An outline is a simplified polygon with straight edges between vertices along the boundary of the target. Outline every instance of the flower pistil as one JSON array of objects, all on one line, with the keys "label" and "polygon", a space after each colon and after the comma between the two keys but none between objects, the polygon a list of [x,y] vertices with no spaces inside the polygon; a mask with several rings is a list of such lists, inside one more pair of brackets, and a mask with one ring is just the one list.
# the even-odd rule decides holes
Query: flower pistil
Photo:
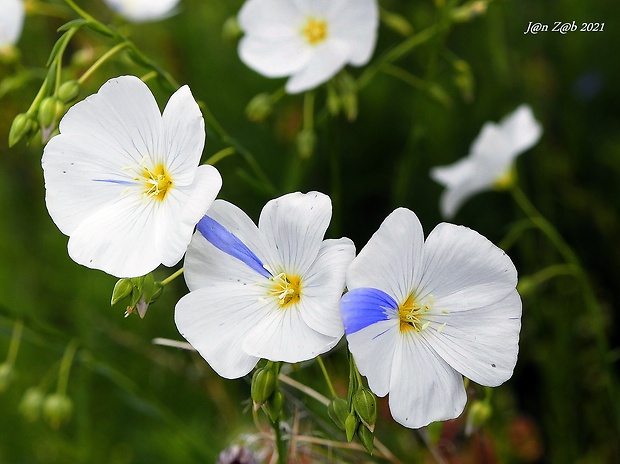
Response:
[{"label": "flower pistil", "polygon": [[149,198],[153,197],[160,201],[163,201],[169,189],[172,187],[173,183],[171,178],[164,165],[160,163],[157,165],[152,170],[147,167],[144,168],[142,174],[143,179],[135,179],[138,180],[143,180],[145,185],[145,190],[144,195]]},{"label": "flower pistil", "polygon": [[317,19],[310,16],[302,28],[302,33],[304,37],[310,45],[316,45],[326,40],[327,36],[327,22],[323,20]]},{"label": "flower pistil", "polygon": [[424,321],[424,314],[431,310],[432,301],[427,304],[422,305],[417,302],[412,292],[403,303],[399,306],[398,310],[400,322],[400,330],[402,334],[411,331],[420,332],[426,329],[430,325],[430,321]]},{"label": "flower pistil", "polygon": [[292,304],[295,304],[299,302],[301,297],[301,278],[296,275],[288,275],[282,272],[274,276],[269,279],[272,283],[271,289],[266,293],[270,296],[276,296],[279,305],[284,308]]}]

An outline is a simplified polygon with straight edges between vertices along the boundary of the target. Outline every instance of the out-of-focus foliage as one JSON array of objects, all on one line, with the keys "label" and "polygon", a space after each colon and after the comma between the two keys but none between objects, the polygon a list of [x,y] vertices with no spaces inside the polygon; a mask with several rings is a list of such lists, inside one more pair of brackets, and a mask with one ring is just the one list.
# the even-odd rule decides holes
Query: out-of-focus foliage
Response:
[{"label": "out-of-focus foliage", "polygon": [[[256,94],[276,92],[285,82],[261,77],[240,63],[234,42],[222,38],[222,25],[241,8],[241,0],[182,0],[178,14],[158,23],[124,24],[99,1],[78,3],[96,18],[113,23],[181,84],[188,84],[197,100],[204,102],[226,130],[252,152],[273,186],[260,185],[242,155],[227,156],[216,164],[224,180],[220,196],[242,207],[254,219],[267,199],[294,190],[319,190],[331,195],[335,207],[329,237],[350,236],[360,250],[382,221],[397,205],[414,209],[428,232],[440,221],[438,200],[441,188],[428,177],[429,168],[462,158],[485,120],[496,121],[522,103],[529,103],[545,129],[541,142],[518,159],[517,168],[521,188],[577,253],[599,304],[600,322],[584,307],[582,290],[571,275],[561,275],[541,282],[533,275],[563,259],[537,230],[526,229],[514,244],[505,236],[523,216],[507,194],[484,193],[468,201],[453,221],[475,229],[507,249],[522,277],[523,313],[519,363],[512,379],[494,391],[489,418],[483,390],[470,384],[469,409],[457,420],[430,427],[422,433],[452,462],[611,462],[619,455],[620,415],[619,392],[608,385],[609,372],[617,371],[620,328],[616,284],[620,279],[620,89],[620,66],[614,46],[620,42],[618,7],[611,1],[494,0],[482,14],[436,35],[366,83],[356,97],[340,101],[349,111],[331,118],[326,88],[315,91],[314,150],[302,160],[297,151],[297,135],[303,124],[304,96],[281,96],[263,123],[249,121],[244,108]],[[153,337],[180,339],[173,322],[174,304],[187,290],[180,278],[169,285],[144,318],[124,317],[125,308],[108,306],[115,278],[73,264],[66,252],[66,242],[45,211],[40,140],[6,148],[12,119],[29,108],[46,74],[45,64],[62,24],[77,16],[61,2],[30,1],[17,61],[0,63],[0,361],[8,351],[16,321],[24,322],[21,343],[10,375],[0,394],[0,462],[81,463],[214,462],[219,452],[246,434],[257,434],[251,416],[249,379],[227,381],[219,378],[196,354],[152,344]],[[380,0],[380,7],[403,18],[387,17],[399,31],[382,22],[372,66],[412,29],[414,34],[443,21],[457,2],[446,0]],[[66,388],[73,407],[70,418],[56,428],[41,414],[26,415],[20,401],[35,386],[45,395],[55,394],[62,355],[71,342],[78,345]],[[392,422],[385,399],[379,399],[376,436],[406,463],[426,452],[419,435]],[[104,37],[86,29],[77,33],[67,48],[64,80],[76,79],[112,45]],[[79,100],[95,92],[106,79],[123,74],[144,75],[147,71],[120,54],[96,71],[80,89]],[[553,22],[605,22],[604,32],[552,32]],[[327,395],[316,366],[301,366],[289,374]],[[342,382],[334,385],[340,394],[346,394],[346,378],[336,375],[347,362],[342,348],[326,357],[327,368]],[[326,409],[309,399],[294,404],[330,431]],[[208,121],[204,161],[228,145],[218,138]],[[154,80],[148,83],[162,103],[171,93]],[[550,25],[548,32],[524,34],[531,21]],[[159,269],[154,278],[161,281],[174,270]],[[350,75],[357,79],[365,70],[350,68]],[[474,434],[463,435],[467,420]]]}]

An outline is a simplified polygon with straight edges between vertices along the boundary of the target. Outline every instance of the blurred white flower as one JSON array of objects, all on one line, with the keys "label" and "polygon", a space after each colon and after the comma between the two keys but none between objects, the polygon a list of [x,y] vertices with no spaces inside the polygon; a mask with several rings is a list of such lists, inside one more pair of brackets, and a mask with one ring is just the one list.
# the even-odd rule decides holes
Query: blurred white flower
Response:
[{"label": "blurred white flower", "polygon": [[24,21],[25,11],[24,5],[22,0],[0,0],[0,49],[8,45],[15,45],[20,37]]},{"label": "blurred white flower", "polygon": [[341,309],[349,348],[361,373],[367,377],[370,388],[379,396],[389,395],[389,406],[394,419],[407,427],[418,428],[434,421],[456,418],[463,410],[467,399],[462,375],[482,385],[497,386],[510,378],[517,360],[521,312],[521,300],[516,290],[517,272],[509,257],[484,237],[468,228],[442,223],[431,232],[425,242],[421,224],[415,214],[408,209],[400,208],[390,214],[349,267],[346,280],[348,291],[342,298]]},{"label": "blurred white flower", "polygon": [[70,237],[68,245],[69,256],[78,263],[120,277],[135,277],[147,274],[161,264],[172,267],[182,258],[190,241],[195,225],[211,205],[221,186],[221,174],[211,165],[198,166],[204,145],[205,135],[202,115],[188,87],[184,86],[172,95],[162,115],[155,99],[146,84],[135,76],[124,76],[109,80],[98,92],[73,106],[60,122],[60,134],[52,138],[45,148],[42,161],[46,191],[46,204],[51,217],[62,232]]},{"label": "blurred white flower", "polygon": [[484,125],[480,133],[471,146],[469,155],[451,165],[433,168],[430,174],[433,179],[446,187],[440,201],[440,208],[443,216],[447,218],[453,217],[464,202],[477,193],[490,189],[501,184],[504,176],[509,176],[515,158],[538,142],[542,133],[542,127],[535,118],[530,107],[526,105],[521,105],[512,113],[504,118],[499,124],[488,122]]},{"label": "blurred white flower", "polygon": [[286,84],[286,91],[292,94],[311,89],[328,80],[348,63],[357,66],[365,65],[371,57],[376,42],[379,14],[376,0],[247,0],[238,16],[240,26],[245,33],[239,45],[239,55],[246,65],[265,76],[273,78],[291,76]]},{"label": "blurred white flower", "polygon": [[239,208],[223,200],[216,200],[206,216],[200,221],[185,258],[184,272],[189,291],[176,305],[175,320],[179,331],[204,358],[218,374],[226,378],[238,378],[250,372],[261,358],[292,363],[311,359],[333,347],[344,333],[339,307],[339,303],[344,287],[346,270],[355,255],[354,244],[347,238],[322,240],[331,218],[331,201],[328,196],[317,192],[304,194],[298,192],[285,195],[267,203],[261,213],[258,226]]},{"label": "blurred white flower", "polygon": [[136,23],[160,20],[165,18],[173,14],[173,10],[179,2],[179,0],[104,0],[109,7],[128,20]]}]

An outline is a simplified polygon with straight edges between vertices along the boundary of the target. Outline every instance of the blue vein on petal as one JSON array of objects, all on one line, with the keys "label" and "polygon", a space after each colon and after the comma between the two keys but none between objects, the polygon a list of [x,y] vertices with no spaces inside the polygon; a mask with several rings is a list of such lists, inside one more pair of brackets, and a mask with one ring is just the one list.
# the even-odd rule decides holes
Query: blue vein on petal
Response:
[{"label": "blue vein on petal", "polygon": [[397,302],[389,295],[381,290],[373,288],[358,288],[348,292],[341,298],[341,312],[345,328],[346,335],[352,334],[373,324],[382,321],[390,319],[390,313],[397,310],[398,306]]},{"label": "blue vein on petal", "polygon": [[97,182],[101,182],[117,184],[124,185],[132,185],[136,183],[135,181],[118,180],[108,179],[92,179],[92,181]]},{"label": "blue vein on petal", "polygon": [[238,259],[263,276],[267,278],[273,277],[265,268],[262,262],[241,240],[212,218],[208,216],[204,216],[197,224],[197,229],[203,236],[207,240],[218,249]]}]

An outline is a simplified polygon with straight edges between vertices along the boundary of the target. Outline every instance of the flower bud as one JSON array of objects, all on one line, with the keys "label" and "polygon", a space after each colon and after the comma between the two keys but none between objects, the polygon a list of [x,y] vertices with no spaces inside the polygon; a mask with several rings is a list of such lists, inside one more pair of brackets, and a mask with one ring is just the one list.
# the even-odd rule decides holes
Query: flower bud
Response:
[{"label": "flower bud", "polygon": [[281,391],[277,390],[268,398],[266,404],[267,408],[267,412],[272,422],[275,422],[279,418],[282,408],[284,401],[284,396]]},{"label": "flower bud", "polygon": [[326,101],[329,114],[333,116],[337,116],[340,112],[341,106],[340,98],[334,86],[329,84],[327,87],[327,99]]},{"label": "flower bud", "polygon": [[242,35],[242,31],[240,27],[236,16],[231,16],[225,20],[222,29],[222,39],[226,42],[233,43],[239,39]]},{"label": "flower bud", "polygon": [[117,303],[121,300],[129,296],[134,288],[131,279],[123,278],[118,280],[115,285],[113,291],[111,301],[111,305],[115,305]]},{"label": "flower bud", "polygon": [[67,421],[68,421],[72,413],[73,407],[72,401],[65,394],[55,393],[46,397],[43,404],[43,414],[53,428],[57,428]]},{"label": "flower bud", "polygon": [[362,387],[354,394],[352,402],[354,409],[363,423],[369,428],[371,432],[374,431],[374,427],[377,417],[377,401],[376,397],[369,389]]},{"label": "flower bud", "polygon": [[33,127],[33,120],[25,113],[21,113],[16,116],[13,121],[10,129],[9,136],[9,147],[12,147],[28,134]]},{"label": "flower bud", "polygon": [[336,397],[329,403],[328,410],[328,415],[337,426],[343,431],[345,431],[345,422],[347,417],[349,413],[349,408],[348,404],[346,400],[340,397]]},{"label": "flower bud", "polygon": [[348,442],[351,442],[359,425],[359,421],[357,415],[352,412],[348,414],[345,420],[345,431]]},{"label": "flower bud", "polygon": [[466,61],[458,59],[453,62],[453,66],[456,72],[454,80],[456,85],[460,89],[463,100],[469,102],[473,100],[474,96],[474,81],[470,66]]},{"label": "flower bud", "polygon": [[78,81],[74,80],[70,80],[65,82],[59,87],[57,95],[60,100],[65,103],[68,103],[74,100],[78,96],[80,89],[80,85]]},{"label": "flower bud", "polygon": [[360,441],[363,445],[369,454],[373,455],[372,454],[374,447],[374,433],[368,428],[363,424],[361,424],[357,431],[357,435]]},{"label": "flower bud", "polygon": [[20,402],[18,407],[19,411],[27,421],[34,422],[39,418],[44,400],[44,393],[37,387],[31,387],[25,391]]},{"label": "flower bud", "polygon": [[380,16],[383,23],[388,27],[397,33],[405,37],[411,36],[413,33],[413,28],[409,22],[404,16],[382,9]]},{"label": "flower bud", "polygon": [[250,101],[246,107],[245,111],[247,118],[253,122],[261,122],[265,120],[271,113],[273,108],[271,97],[268,93],[260,93],[253,97]]},{"label": "flower bud", "polygon": [[6,362],[0,365],[0,393],[5,391],[9,386],[15,377],[15,372],[12,365]]},{"label": "flower bud", "polygon": [[454,22],[467,22],[476,17],[486,13],[488,0],[475,0],[470,2],[459,7],[453,9],[450,14],[451,17]]},{"label": "flower bud", "polygon": [[316,145],[316,135],[313,130],[309,129],[302,129],[297,135],[297,148],[299,155],[302,159],[307,159],[311,157],[314,152]]},{"label": "flower bud", "polygon": [[470,435],[490,418],[492,414],[492,408],[488,401],[474,401],[468,411],[465,429],[465,434]]},{"label": "flower bud", "polygon": [[255,409],[257,409],[271,396],[275,389],[276,385],[276,376],[272,369],[262,368],[256,370],[252,378],[251,391],[251,397],[255,405]]},{"label": "flower bud", "polygon": [[64,107],[61,101],[51,95],[50,97],[44,98],[39,107],[39,122],[42,128],[48,128],[54,125],[59,118],[63,111]]}]

